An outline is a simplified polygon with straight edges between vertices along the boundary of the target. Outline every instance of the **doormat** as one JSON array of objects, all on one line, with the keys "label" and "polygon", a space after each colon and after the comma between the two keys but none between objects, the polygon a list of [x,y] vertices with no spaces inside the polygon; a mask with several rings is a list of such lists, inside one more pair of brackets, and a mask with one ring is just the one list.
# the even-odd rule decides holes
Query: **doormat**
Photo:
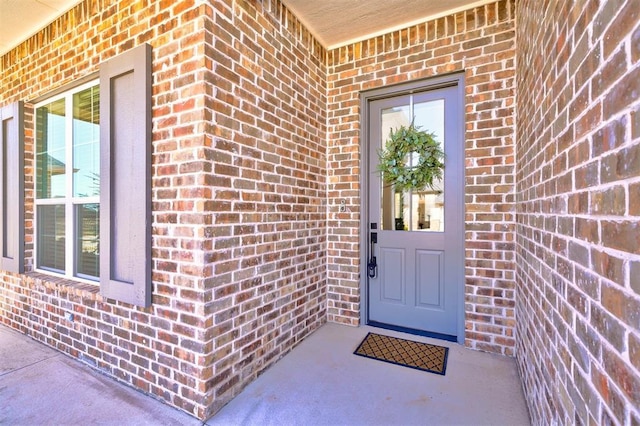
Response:
[{"label": "doormat", "polygon": [[412,341],[373,333],[369,333],[354,352],[357,355],[390,363],[442,375],[445,375],[448,355],[448,348],[440,346]]}]

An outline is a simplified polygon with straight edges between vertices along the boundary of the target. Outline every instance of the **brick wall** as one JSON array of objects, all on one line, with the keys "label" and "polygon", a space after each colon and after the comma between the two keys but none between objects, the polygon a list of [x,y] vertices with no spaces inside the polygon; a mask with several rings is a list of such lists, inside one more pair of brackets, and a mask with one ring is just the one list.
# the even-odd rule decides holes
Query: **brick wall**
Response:
[{"label": "brick wall", "polygon": [[[325,151],[326,129],[326,53],[279,1],[245,2],[86,0],[0,59],[0,106],[19,100],[26,101],[25,173],[26,227],[26,275],[0,272],[0,322],[21,331],[203,420],[325,320],[326,168]],[[152,180],[153,224],[153,305],[145,310],[102,298],[97,287],[33,272],[34,161],[33,105],[27,102],[98,70],[99,63],[144,42],[153,45],[153,176]],[[75,314],[74,322],[65,321],[67,311]]]},{"label": "brick wall", "polygon": [[[199,147],[205,144],[202,106],[204,102],[200,69],[204,66],[202,43],[205,34],[204,23],[193,1],[168,2],[86,0],[1,58],[0,104],[21,100],[26,101],[25,135],[26,275],[0,274],[0,317],[3,323],[29,335],[196,416],[203,416],[203,378],[205,358],[201,350],[206,341],[208,325],[200,315],[205,305],[202,226],[195,214],[202,198],[196,186],[204,174],[199,168]],[[153,307],[144,309],[106,300],[99,295],[97,286],[75,282],[33,272],[34,158],[33,106],[29,101],[96,71],[100,63],[143,42],[153,45]],[[66,321],[64,314],[71,311],[75,317],[73,322]]]},{"label": "brick wall", "polygon": [[204,45],[207,57],[205,109],[209,123],[204,156],[214,164],[206,176],[207,196],[204,233],[213,237],[205,249],[207,301],[205,313],[212,326],[211,364],[206,373],[211,415],[259,374],[326,320],[326,51],[278,0],[265,0],[260,2],[214,2],[212,8],[207,7],[205,24],[208,34]]},{"label": "brick wall", "polygon": [[[34,161],[33,106],[26,105],[26,275],[0,273],[0,321],[200,418],[206,418],[325,320],[358,325],[360,308],[359,91],[454,72],[465,72],[466,214],[466,345],[512,356],[516,350],[534,423],[637,423],[640,389],[638,215],[640,127],[638,5],[635,1],[561,3],[503,0],[326,52],[278,0],[197,2],[189,1],[86,0],[0,59],[0,104],[33,99],[97,70],[99,63],[144,41],[153,44],[153,306],[145,310],[102,299],[96,287],[33,272]],[[515,16],[519,19],[517,160],[514,153],[515,58]],[[517,282],[518,340],[514,339]],[[336,206],[346,199],[347,211],[341,214]],[[73,324],[63,317],[69,311],[76,315]]]},{"label": "brick wall", "polygon": [[545,2],[525,0],[517,2],[518,31],[517,68],[517,265],[517,356],[533,424],[636,424],[640,423],[640,156],[640,2],[632,0],[613,1]]},{"label": "brick wall", "polygon": [[[503,0],[333,50],[328,53],[328,205],[328,319],[332,321],[349,324],[358,324],[360,315],[360,251],[359,230],[361,214],[359,174],[362,155],[359,151],[360,107],[359,91],[455,72],[464,72],[466,81],[465,114],[466,186],[465,192],[466,226],[465,240],[466,256],[465,309],[466,345],[478,349],[510,355],[514,354],[515,300],[515,252],[514,158],[515,58],[514,1]],[[347,212],[339,212],[338,205],[342,199],[346,200]]]}]

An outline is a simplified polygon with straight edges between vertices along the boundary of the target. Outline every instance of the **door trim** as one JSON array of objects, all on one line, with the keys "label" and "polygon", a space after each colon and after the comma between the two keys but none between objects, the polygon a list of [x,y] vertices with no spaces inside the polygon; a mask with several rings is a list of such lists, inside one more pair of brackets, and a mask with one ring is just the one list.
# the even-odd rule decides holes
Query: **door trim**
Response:
[{"label": "door trim", "polygon": [[[457,86],[457,94],[460,107],[458,111],[458,119],[462,126],[460,133],[464,139],[465,133],[465,77],[462,72],[413,81],[406,83],[369,90],[360,93],[360,185],[361,210],[360,229],[360,310],[360,325],[368,324],[369,298],[367,272],[369,237],[369,181],[368,177],[370,172],[368,159],[369,147],[369,105],[371,101],[453,86]],[[463,272],[463,279],[458,288],[458,309],[457,342],[464,345],[465,337],[465,285]],[[464,192],[460,195],[462,199],[462,206],[464,206]],[[462,232],[462,243],[464,248],[464,232]],[[463,183],[466,176],[462,176]],[[462,218],[466,217],[463,211]]]}]

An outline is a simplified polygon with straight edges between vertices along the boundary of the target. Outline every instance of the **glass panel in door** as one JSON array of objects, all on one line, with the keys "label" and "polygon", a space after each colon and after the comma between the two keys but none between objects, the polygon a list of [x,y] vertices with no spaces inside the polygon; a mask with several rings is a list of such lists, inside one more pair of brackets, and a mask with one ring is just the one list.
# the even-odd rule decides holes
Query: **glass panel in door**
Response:
[{"label": "glass panel in door", "polygon": [[[381,230],[403,231],[444,232],[444,178],[434,182],[434,186],[410,190],[401,190],[396,188],[382,177],[381,182]],[[386,108],[381,111],[381,138],[384,146],[389,137],[390,133],[402,126],[407,127],[413,122],[418,129],[429,133],[433,133],[436,140],[441,144],[441,148],[446,151],[445,143],[444,118],[444,99],[438,99],[415,103],[411,102],[406,105]],[[405,158],[407,168],[417,165],[419,153],[412,153]]]}]

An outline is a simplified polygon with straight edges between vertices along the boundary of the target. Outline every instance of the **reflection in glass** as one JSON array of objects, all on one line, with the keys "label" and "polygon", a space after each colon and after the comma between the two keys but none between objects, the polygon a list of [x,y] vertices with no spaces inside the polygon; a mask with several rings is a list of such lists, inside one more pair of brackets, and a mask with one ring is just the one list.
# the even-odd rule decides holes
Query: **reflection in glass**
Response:
[{"label": "reflection in glass", "polygon": [[56,271],[63,272],[65,267],[65,209],[64,205],[43,205],[37,207],[37,223],[38,231],[37,235],[38,263],[38,267]]},{"label": "reflection in glass", "polygon": [[76,235],[76,271],[78,275],[97,278],[99,275],[99,204],[85,204],[81,205],[76,205],[76,222],[77,226]]},{"label": "reflection in glass", "polygon": [[[385,203],[383,206],[383,213],[391,218],[392,222],[383,222],[383,229],[421,231],[429,231],[444,232],[443,210],[444,206],[443,199],[443,192],[435,190],[425,190],[423,191],[396,191],[392,192],[392,203]],[[389,188],[394,189],[391,185]]]},{"label": "reflection in glass", "polygon": [[[385,230],[404,229],[404,224],[399,206],[401,205],[396,195],[392,183],[385,181],[385,175],[381,176],[382,188],[381,194],[382,194],[382,217],[381,229]],[[395,107],[382,110],[381,115],[381,135],[384,147],[391,131],[403,126],[407,126],[411,124],[412,115],[410,105],[405,105],[400,107]],[[395,206],[398,206],[397,210]]]},{"label": "reflection in glass", "polygon": [[100,173],[99,84],[80,86],[57,100],[47,101],[35,109],[36,179],[36,267],[66,275],[95,280],[99,275],[99,217]]},{"label": "reflection in glass", "polygon": [[94,86],[73,95],[73,197],[80,197],[99,196],[99,91],[98,86]]},{"label": "reflection in glass", "polygon": [[36,150],[37,154],[36,163],[36,189],[38,198],[57,198],[65,196],[65,163],[66,159],[65,138],[65,100],[61,99],[38,108],[36,112]]},{"label": "reflection in glass", "polygon": [[[382,175],[382,198],[381,202],[382,212],[382,218],[381,229],[387,230],[423,231],[444,232],[444,181],[442,180],[434,184],[434,188],[426,188],[419,190],[396,191],[393,185],[386,181]],[[433,101],[424,102],[386,109],[381,112],[381,137],[384,145],[389,136],[390,131],[402,126],[409,126],[414,119],[414,124],[422,130],[435,133],[435,137],[442,145],[446,153],[444,129],[444,99],[431,100]],[[408,165],[417,163],[417,155],[407,157]]]}]

